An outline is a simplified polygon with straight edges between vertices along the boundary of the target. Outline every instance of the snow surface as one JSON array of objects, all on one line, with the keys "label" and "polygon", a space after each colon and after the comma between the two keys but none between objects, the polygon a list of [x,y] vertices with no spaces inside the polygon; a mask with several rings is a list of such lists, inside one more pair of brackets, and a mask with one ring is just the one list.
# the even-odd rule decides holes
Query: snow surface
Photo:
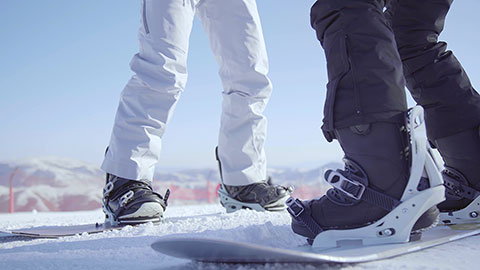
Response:
[{"label": "snow surface", "polygon": [[[165,213],[165,221],[158,225],[146,224],[135,227],[126,227],[121,230],[89,235],[81,235],[56,239],[42,239],[22,240],[10,238],[0,238],[0,270],[19,269],[161,269],[210,269],[214,270],[225,269],[251,270],[256,269],[338,269],[342,270],[373,269],[411,269],[415,270],[476,269],[480,265],[479,236],[473,237],[422,251],[386,260],[353,265],[327,264],[276,264],[256,265],[220,264],[196,263],[163,255],[152,250],[150,246],[158,237],[173,234],[189,234],[197,236],[212,237],[266,244],[270,246],[285,247],[304,244],[304,239],[292,233],[290,226],[290,218],[287,212],[275,213],[262,213],[244,209],[228,215],[223,208],[216,204],[204,204],[206,205],[170,206]],[[99,210],[80,212],[60,212],[0,214],[0,231],[40,226],[78,225],[103,221],[103,213]]]}]

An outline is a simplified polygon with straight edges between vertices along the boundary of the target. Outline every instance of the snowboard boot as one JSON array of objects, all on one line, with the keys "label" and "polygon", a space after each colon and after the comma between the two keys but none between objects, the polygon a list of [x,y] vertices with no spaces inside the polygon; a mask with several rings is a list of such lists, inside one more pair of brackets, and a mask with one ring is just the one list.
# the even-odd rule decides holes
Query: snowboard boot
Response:
[{"label": "snowboard boot", "polygon": [[446,189],[446,200],[438,206],[441,212],[441,222],[445,224],[480,223],[480,129],[476,128],[457,133],[453,135],[435,140],[435,144],[439,151],[445,163],[445,170],[442,172]]},{"label": "snowboard boot", "polygon": [[[415,171],[415,175],[419,175],[413,187],[410,181],[412,162],[412,149],[410,143],[409,133],[405,125],[387,122],[377,122],[372,124],[355,126],[335,130],[335,134],[345,154],[345,169],[334,171],[330,170],[325,173],[325,178],[334,188],[327,191],[326,195],[320,198],[306,201],[290,198],[287,202],[288,210],[292,216],[292,228],[295,233],[306,237],[310,245],[318,235],[323,233],[328,240],[333,243],[320,243],[326,248],[336,246],[336,239],[340,239],[342,234],[346,240],[357,239],[365,244],[375,244],[382,243],[383,239],[397,234],[399,238],[391,241],[405,242],[420,239],[421,231],[436,225],[438,221],[439,212],[435,205],[443,200],[443,189],[438,168],[436,173],[438,185],[441,190],[437,190],[437,201],[428,205],[415,202],[404,208],[404,212],[411,211],[408,218],[395,214],[385,217],[398,206],[403,204],[402,200],[408,184],[409,193],[415,193],[430,188],[430,182],[426,177],[420,178],[424,169],[424,162]],[[400,239],[400,230],[405,230],[410,225],[411,230],[402,234],[405,239]],[[424,154],[427,149],[426,144],[426,134],[423,139],[425,147]],[[404,223],[397,227],[385,224],[395,224]],[[354,230],[360,228],[364,230]]]},{"label": "snowboard boot", "polygon": [[272,184],[271,176],[266,180],[260,182],[247,185],[237,186],[228,185],[224,184],[220,160],[218,154],[218,148],[216,148],[216,158],[218,163],[221,181],[221,185],[218,191],[218,197],[219,195],[221,205],[226,208],[227,214],[242,209],[250,209],[258,211],[281,211],[286,209],[286,201],[293,192],[293,186],[286,187],[279,185]]},{"label": "snowboard boot", "polygon": [[242,186],[233,186],[222,184],[218,192],[222,206],[224,206],[229,214],[230,213],[242,209],[250,209],[258,211],[281,211],[286,209],[286,202],[293,191],[293,187],[286,187],[273,184],[270,177],[265,181]]},{"label": "snowboard boot", "polygon": [[107,179],[103,195],[103,208],[106,218],[106,222],[111,226],[118,226],[130,224],[137,224],[149,222],[158,222],[160,221],[167,206],[167,202],[170,192],[168,189],[164,197],[153,191],[151,185],[145,181],[139,181],[122,178],[111,174],[107,174]]}]

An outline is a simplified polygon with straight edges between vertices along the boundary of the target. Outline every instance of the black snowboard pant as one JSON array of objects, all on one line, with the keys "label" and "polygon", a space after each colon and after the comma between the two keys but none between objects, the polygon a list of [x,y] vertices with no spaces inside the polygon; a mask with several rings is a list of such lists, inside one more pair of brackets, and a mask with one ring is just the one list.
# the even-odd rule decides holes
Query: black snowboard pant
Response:
[{"label": "black snowboard pant", "polygon": [[326,54],[328,75],[327,96],[324,110],[323,131],[328,141],[334,139],[333,130],[350,126],[366,124],[382,121],[395,122],[403,121],[402,113],[407,110],[405,91],[405,84],[418,104],[424,108],[428,136],[431,141],[463,131],[480,125],[480,96],[473,88],[463,68],[451,51],[447,51],[447,43],[438,41],[438,37],[443,29],[446,15],[453,0],[317,0],[311,10],[311,23]]}]

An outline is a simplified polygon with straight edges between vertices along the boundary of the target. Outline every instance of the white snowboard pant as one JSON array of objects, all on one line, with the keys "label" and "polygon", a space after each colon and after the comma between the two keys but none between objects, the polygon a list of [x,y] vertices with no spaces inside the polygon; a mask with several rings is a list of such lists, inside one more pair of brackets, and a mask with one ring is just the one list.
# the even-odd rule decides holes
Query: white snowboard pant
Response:
[{"label": "white snowboard pant", "polygon": [[[186,66],[190,32],[195,14],[198,16],[207,34],[218,65],[223,87],[223,102],[218,147],[219,157],[221,161],[224,183],[228,185],[244,185],[261,181],[266,179],[266,159],[264,149],[267,122],[263,112],[270,96],[272,87],[268,76],[268,60],[261,26],[255,0],[143,0],[142,23],[139,32],[140,52],[134,56],[130,64],[134,75],[123,90],[116,115],[108,152],[101,167],[106,172],[129,179],[151,181],[159,158],[163,134],[187,80],[187,70]],[[196,116],[192,110],[192,119]]]}]

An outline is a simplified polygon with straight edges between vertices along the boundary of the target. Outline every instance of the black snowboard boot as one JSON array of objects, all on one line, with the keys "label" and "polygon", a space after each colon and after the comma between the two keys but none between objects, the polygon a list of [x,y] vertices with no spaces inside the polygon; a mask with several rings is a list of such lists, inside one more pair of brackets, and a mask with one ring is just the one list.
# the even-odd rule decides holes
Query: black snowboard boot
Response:
[{"label": "black snowboard boot", "polygon": [[242,209],[250,209],[258,211],[281,211],[286,209],[286,205],[285,203],[293,191],[293,187],[286,187],[272,183],[271,177],[269,177],[265,180],[260,182],[247,185],[239,186],[225,185],[223,182],[223,178],[220,160],[218,154],[218,148],[216,148],[216,158],[218,163],[221,181],[221,186],[218,192],[221,205],[226,208],[228,214],[229,213]]},{"label": "black snowboard boot", "polygon": [[[435,145],[438,149],[445,163],[445,169],[442,174],[443,174],[446,190],[446,201],[438,205],[441,212],[452,212],[463,209],[472,203],[472,201],[480,196],[480,128],[474,129],[466,130],[453,135],[435,140]],[[472,215],[479,216],[480,212],[472,213]],[[477,206],[479,212],[480,206]]]},{"label": "black snowboard boot", "polygon": [[[398,205],[409,179],[411,162],[409,136],[404,125],[387,122],[377,122],[372,124],[356,126],[335,130],[335,134],[345,154],[345,170],[337,170],[343,177],[334,176],[329,182],[335,187],[327,191],[326,195],[318,199],[303,202],[291,199],[287,202],[292,219],[292,228],[295,233],[305,236],[310,244],[319,233],[326,230],[341,230],[359,228],[372,224],[386,215]],[[437,208],[433,207],[422,216],[413,227],[413,231],[419,231],[437,223],[439,213]],[[332,171],[327,171],[325,178],[328,179]],[[419,186],[418,190],[428,188]],[[304,217],[299,218],[303,213]],[[337,181],[339,185],[335,185]]]},{"label": "black snowboard boot", "polygon": [[167,202],[170,191],[168,189],[164,197],[153,191],[151,186],[148,182],[125,179],[111,174],[107,174],[107,182],[104,188],[103,200],[103,210],[106,216],[106,222],[113,226],[129,224],[136,224],[148,222],[158,222],[160,221],[167,206]]}]

